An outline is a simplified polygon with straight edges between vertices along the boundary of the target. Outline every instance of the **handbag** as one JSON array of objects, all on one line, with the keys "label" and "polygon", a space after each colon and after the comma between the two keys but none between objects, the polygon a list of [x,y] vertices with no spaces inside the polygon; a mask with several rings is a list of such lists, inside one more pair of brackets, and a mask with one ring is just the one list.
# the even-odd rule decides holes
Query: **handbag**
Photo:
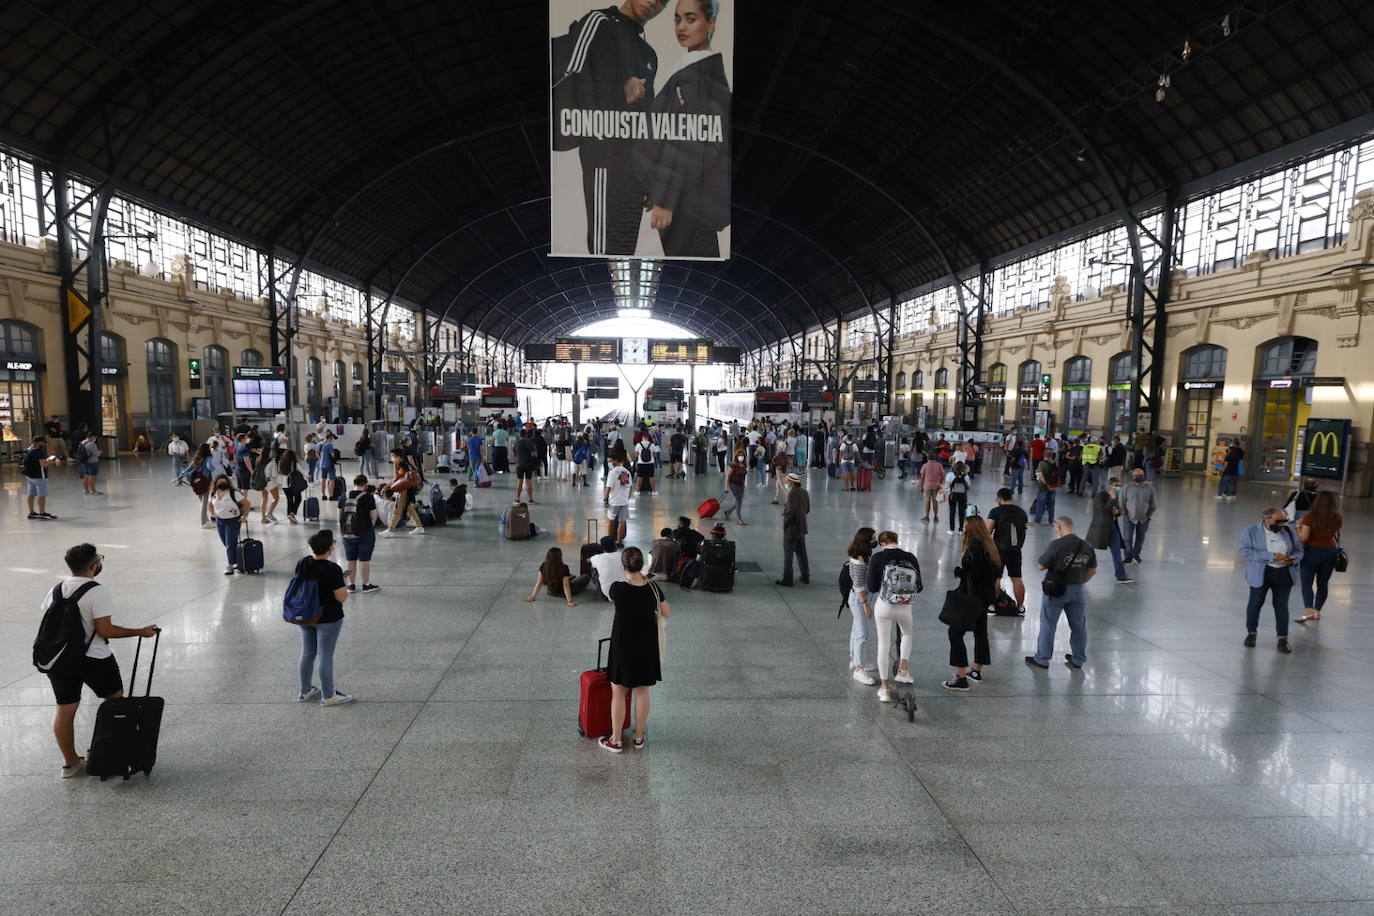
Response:
[{"label": "handbag", "polygon": [[945,600],[938,617],[941,622],[953,628],[966,631],[974,629],[977,620],[987,614],[987,603],[969,592],[967,578],[960,569],[955,570],[960,579],[960,586],[946,592]]},{"label": "handbag", "polygon": [[666,620],[661,612],[661,607],[663,595],[657,584],[650,579],[649,583],[654,593],[656,601],[656,615],[660,664],[664,663],[666,659]]},{"label": "handbag", "polygon": [[1077,558],[1081,552],[1081,548],[1075,548],[1074,553],[1063,569],[1054,569],[1047,571],[1042,583],[1042,591],[1047,597],[1055,598],[1063,596],[1066,592],[1068,586],[1067,577],[1070,570],[1074,567]]},{"label": "handbag", "polygon": [[1340,544],[1340,537],[1338,533],[1336,537],[1337,549],[1334,562],[1334,571],[1344,573],[1348,571],[1349,561],[1348,555],[1344,548]]},{"label": "handbag", "polygon": [[296,491],[303,491],[307,489],[309,484],[305,476],[297,469],[293,469],[288,476],[288,489]]}]

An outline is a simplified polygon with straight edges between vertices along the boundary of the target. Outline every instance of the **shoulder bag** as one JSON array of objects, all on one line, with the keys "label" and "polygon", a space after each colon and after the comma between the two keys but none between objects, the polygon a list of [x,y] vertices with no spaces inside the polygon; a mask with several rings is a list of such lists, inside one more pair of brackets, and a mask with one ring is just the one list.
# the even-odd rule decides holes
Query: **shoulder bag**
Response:
[{"label": "shoulder bag", "polygon": [[649,580],[649,584],[655,596],[656,606],[655,610],[658,635],[659,656],[661,665],[666,661],[666,620],[661,611],[661,607],[664,597],[659,587],[653,580]]},{"label": "shoulder bag", "polygon": [[1340,542],[1340,535],[1338,531],[1336,538],[1337,549],[1334,562],[1334,571],[1344,573],[1348,571],[1349,562],[1349,558],[1347,553]]},{"label": "shoulder bag", "polygon": [[1066,592],[1068,585],[1067,579],[1069,571],[1072,570],[1081,551],[1081,542],[1063,569],[1052,569],[1047,571],[1042,583],[1042,589],[1045,595],[1054,598],[1063,596]]},{"label": "shoulder bag", "polygon": [[986,615],[988,604],[972,594],[969,578],[961,568],[956,568],[955,573],[960,579],[960,586],[946,592],[944,603],[938,617],[941,622],[952,628],[964,631],[973,630],[979,617]]}]

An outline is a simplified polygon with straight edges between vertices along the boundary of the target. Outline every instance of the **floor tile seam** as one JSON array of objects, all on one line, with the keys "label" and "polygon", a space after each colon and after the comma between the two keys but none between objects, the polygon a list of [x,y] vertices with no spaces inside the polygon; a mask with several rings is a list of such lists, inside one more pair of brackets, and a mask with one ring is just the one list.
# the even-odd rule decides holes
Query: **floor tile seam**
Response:
[{"label": "floor tile seam", "polygon": [[[453,670],[483,623],[496,607],[498,599],[493,599],[477,623],[467,635],[447,668],[435,683],[428,696],[418,703],[410,720],[398,736],[392,746],[342,818],[339,823],[278,913],[278,916],[285,915],[319,866],[324,857],[340,835],[344,826],[370,790],[396,750],[411,731],[426,707],[443,682]],[[516,568],[512,568],[503,588],[513,580]]]},{"label": "floor tile seam", "polygon": [[[892,714],[892,707],[880,703],[878,709],[871,709],[867,716],[871,724],[876,727],[879,734],[891,753],[895,755],[940,815],[946,825],[954,831],[978,863],[983,873],[1002,896],[1003,902],[1013,913],[1023,912],[988,869],[983,860],[973,848],[957,824],[925,785],[910,762],[902,757],[893,737],[882,728],[880,716]],[[784,601],[784,605],[810,639],[823,659],[828,659],[828,650],[805,624],[791,603]],[[853,696],[853,691],[848,691],[847,696]]]}]

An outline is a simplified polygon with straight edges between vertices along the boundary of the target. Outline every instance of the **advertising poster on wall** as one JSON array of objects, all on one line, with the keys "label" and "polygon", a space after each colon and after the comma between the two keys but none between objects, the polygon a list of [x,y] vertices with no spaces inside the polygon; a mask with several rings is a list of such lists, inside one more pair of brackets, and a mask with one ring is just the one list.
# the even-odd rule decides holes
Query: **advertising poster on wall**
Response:
[{"label": "advertising poster on wall", "polygon": [[597,9],[589,0],[549,0],[551,191],[551,251],[552,256],[728,260],[730,244],[730,188],[731,88],[733,80],[733,0],[627,0],[618,7]]}]

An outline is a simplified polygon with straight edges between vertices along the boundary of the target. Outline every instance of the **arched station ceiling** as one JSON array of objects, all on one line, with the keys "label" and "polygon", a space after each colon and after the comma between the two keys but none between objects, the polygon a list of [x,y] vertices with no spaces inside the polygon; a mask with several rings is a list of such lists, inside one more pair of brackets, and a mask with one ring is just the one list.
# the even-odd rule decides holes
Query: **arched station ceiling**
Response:
[{"label": "arched station ceiling", "polygon": [[[995,257],[1113,213],[1113,185],[1130,205],[1366,116],[1374,106],[1374,5],[1356,0],[1158,0],[1150,3],[875,0],[863,4],[800,0],[787,4],[726,0],[736,24],[733,261],[663,265],[654,313],[705,336],[752,347]],[[517,344],[616,314],[606,263],[549,258],[546,4],[537,0],[190,0],[15,0],[0,27],[0,140],[156,203],[388,290],[432,313]],[[1155,101],[1155,80],[1165,68],[1173,81],[1163,102]],[[1178,57],[1186,39],[1194,52],[1185,66]]]}]

